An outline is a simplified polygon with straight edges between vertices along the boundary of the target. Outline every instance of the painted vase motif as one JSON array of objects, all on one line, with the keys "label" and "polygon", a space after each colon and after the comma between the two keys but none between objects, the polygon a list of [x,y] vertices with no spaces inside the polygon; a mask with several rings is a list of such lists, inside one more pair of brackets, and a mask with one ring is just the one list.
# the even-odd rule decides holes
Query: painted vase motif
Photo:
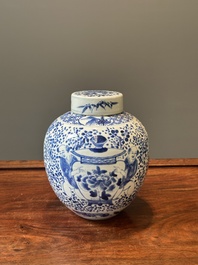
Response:
[{"label": "painted vase motif", "polygon": [[46,172],[51,186],[58,197],[68,208],[81,217],[88,219],[96,220],[109,218],[114,216],[128,206],[133,200],[137,192],[143,183],[148,166],[149,154],[149,149],[148,136],[144,127],[139,120],[132,115],[123,111],[123,95],[119,92],[103,90],[89,90],[74,92],[71,96],[71,112],[68,112],[57,118],[49,127],[44,140],[44,160]]}]

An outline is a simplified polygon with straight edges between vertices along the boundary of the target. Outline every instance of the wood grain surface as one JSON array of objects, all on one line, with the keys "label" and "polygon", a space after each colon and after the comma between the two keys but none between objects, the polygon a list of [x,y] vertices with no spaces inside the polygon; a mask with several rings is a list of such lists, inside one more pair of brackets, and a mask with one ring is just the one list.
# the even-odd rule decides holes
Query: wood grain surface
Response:
[{"label": "wood grain surface", "polygon": [[131,205],[116,217],[102,221],[90,221],[80,218],[65,207],[55,195],[50,186],[41,161],[13,161],[5,162],[0,162],[0,260],[0,264],[49,265],[56,264],[95,264],[109,264],[158,265],[162,264],[169,265],[198,265],[198,160],[183,160],[179,161],[170,161],[164,162],[156,160],[150,166],[144,183],[137,197]]},{"label": "wood grain surface", "polygon": [[[1,160],[0,163],[0,169],[17,169],[21,168],[34,169],[40,169],[44,168],[44,164],[43,160]],[[150,159],[150,161],[149,163],[150,167],[157,166],[197,166],[198,164],[198,158],[194,158],[184,159],[180,158],[182,159]]]}]

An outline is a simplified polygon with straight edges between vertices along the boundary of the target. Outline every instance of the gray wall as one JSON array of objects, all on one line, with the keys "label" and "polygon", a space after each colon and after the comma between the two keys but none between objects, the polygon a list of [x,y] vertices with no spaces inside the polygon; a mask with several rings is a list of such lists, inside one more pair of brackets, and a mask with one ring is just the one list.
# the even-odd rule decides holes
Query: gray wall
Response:
[{"label": "gray wall", "polygon": [[0,119],[1,123],[0,146],[0,159],[42,159],[42,148],[44,135],[51,122],[57,117],[70,109],[70,95],[73,91],[87,89],[107,89],[121,91],[125,97],[125,110],[133,114],[140,119],[147,129],[150,137],[150,154],[152,158],[198,157],[198,123],[197,119],[198,109],[198,0],[74,0],[0,0]]}]

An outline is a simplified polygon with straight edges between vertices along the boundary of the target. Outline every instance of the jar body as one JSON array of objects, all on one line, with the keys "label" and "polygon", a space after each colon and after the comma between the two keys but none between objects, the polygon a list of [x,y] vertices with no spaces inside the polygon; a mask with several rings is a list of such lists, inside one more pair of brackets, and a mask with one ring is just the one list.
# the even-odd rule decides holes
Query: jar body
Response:
[{"label": "jar body", "polygon": [[96,220],[109,218],[114,216],[128,206],[133,200],[137,192],[143,183],[148,166],[149,154],[149,149],[148,136],[146,130],[139,120],[130,114],[125,112],[118,114],[106,116],[88,116],[71,112],[67,112],[55,120],[49,128],[46,134],[44,142],[44,162],[49,181],[54,191],[60,200],[71,210],[81,217],[88,219]]}]

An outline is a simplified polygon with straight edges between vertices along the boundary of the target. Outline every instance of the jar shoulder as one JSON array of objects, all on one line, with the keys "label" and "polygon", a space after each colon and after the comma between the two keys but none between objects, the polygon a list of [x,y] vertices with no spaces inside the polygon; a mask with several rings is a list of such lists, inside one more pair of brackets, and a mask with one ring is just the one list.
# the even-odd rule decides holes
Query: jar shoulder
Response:
[{"label": "jar shoulder", "polygon": [[59,120],[62,122],[67,123],[71,125],[96,126],[105,126],[114,125],[112,126],[120,125],[132,122],[139,122],[133,115],[127,112],[122,112],[124,113],[114,115],[106,116],[90,116],[72,113],[73,112],[67,112],[59,117]]}]

